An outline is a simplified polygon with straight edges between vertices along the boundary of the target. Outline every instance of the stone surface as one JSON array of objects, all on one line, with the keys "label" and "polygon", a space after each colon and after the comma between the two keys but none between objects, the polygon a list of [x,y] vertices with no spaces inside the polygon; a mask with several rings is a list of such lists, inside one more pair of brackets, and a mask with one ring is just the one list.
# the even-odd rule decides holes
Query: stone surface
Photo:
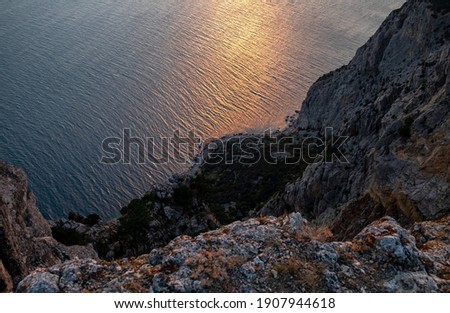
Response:
[{"label": "stone surface", "polygon": [[196,237],[180,236],[163,248],[153,250],[149,255],[113,262],[99,262],[91,260],[74,260],[32,273],[19,284],[18,291],[23,292],[240,292],[450,292],[449,231],[448,218],[440,221],[417,223],[408,230],[403,228],[392,218],[386,217],[376,221],[364,229],[350,241],[328,242],[316,236],[318,228],[309,224],[298,212],[281,218],[267,217],[232,223],[217,230],[202,234]]},{"label": "stone surface", "polygon": [[47,266],[76,257],[83,258],[96,258],[97,254],[92,247],[67,247],[53,240],[49,223],[43,217],[36,207],[34,195],[28,190],[26,175],[22,170],[14,166],[0,161],[0,257],[0,272],[5,272],[0,275],[0,280],[7,282],[0,284],[4,286],[4,291],[8,291],[10,278],[15,286],[24,276],[38,267]]},{"label": "stone surface", "polygon": [[[341,148],[349,163],[319,163],[309,166],[301,179],[287,186],[285,191],[265,212],[279,209],[280,203],[292,210],[300,210],[309,217],[318,218],[327,211],[334,210],[337,216],[341,212],[335,208],[348,209],[352,201],[363,199],[374,203],[373,208],[382,214],[389,213],[410,222],[438,218],[449,214],[450,206],[450,160],[448,156],[450,151],[450,39],[450,13],[435,13],[428,1],[409,1],[400,9],[393,12],[367,44],[358,50],[353,60],[347,65],[320,78],[311,88],[298,116],[286,133],[304,136],[316,135],[324,138],[324,127],[333,127],[335,136],[349,136]],[[358,212],[353,212],[352,216],[358,216]]]},{"label": "stone surface", "polygon": [[10,275],[4,266],[1,260],[0,261],[0,292],[12,292],[14,288],[13,287],[13,283],[12,279]]}]

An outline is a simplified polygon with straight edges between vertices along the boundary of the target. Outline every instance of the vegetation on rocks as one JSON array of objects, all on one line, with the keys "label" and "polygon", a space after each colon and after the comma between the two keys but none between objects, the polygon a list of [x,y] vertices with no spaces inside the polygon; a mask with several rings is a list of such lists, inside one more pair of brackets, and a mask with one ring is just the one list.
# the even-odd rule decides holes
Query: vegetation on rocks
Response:
[{"label": "vegetation on rocks", "polygon": [[[244,218],[256,216],[265,203],[282,190],[287,183],[295,180],[301,175],[310,160],[305,156],[299,157],[300,144],[288,144],[272,145],[270,152],[269,145],[275,140],[282,143],[283,134],[277,134],[276,138],[269,139],[265,136],[250,136],[244,139],[248,143],[237,148],[236,142],[243,138],[226,139],[223,147],[208,151],[215,156],[224,156],[217,160],[211,159],[205,160],[198,171],[193,174],[180,177],[170,185],[156,187],[141,199],[135,199],[120,211],[118,231],[100,244],[93,241],[102,258],[116,258],[136,256],[156,247],[162,246],[180,234],[195,235],[202,231],[210,230]],[[250,141],[253,149],[257,149],[258,153],[254,153],[254,159],[247,158]],[[67,236],[72,240],[78,238],[71,229]],[[230,150],[233,149],[234,162],[228,162],[231,155]],[[198,222],[192,227],[192,218],[196,218]],[[78,244],[83,242],[84,236],[79,236]],[[239,159],[245,157],[245,162]],[[295,157],[298,162],[292,162]],[[60,242],[68,243],[66,239]],[[276,155],[283,155],[282,159]],[[159,229],[164,229],[163,234]]]}]

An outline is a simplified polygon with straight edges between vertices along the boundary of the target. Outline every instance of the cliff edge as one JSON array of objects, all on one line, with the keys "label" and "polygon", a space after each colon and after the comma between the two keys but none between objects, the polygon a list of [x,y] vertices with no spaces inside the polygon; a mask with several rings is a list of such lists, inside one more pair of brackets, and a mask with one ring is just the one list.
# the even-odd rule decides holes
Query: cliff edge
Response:
[{"label": "cliff edge", "polygon": [[21,279],[37,268],[49,266],[75,258],[84,258],[97,259],[97,255],[92,246],[82,247],[77,246],[67,247],[57,242],[52,236],[50,225],[43,217],[37,208],[35,196],[27,187],[27,178],[24,172],[17,167],[0,161],[0,281],[0,291],[13,291]]},{"label": "cliff edge", "polygon": [[320,78],[311,88],[300,112],[287,132],[293,134],[313,134],[324,136],[325,127],[332,127],[335,137],[344,136],[348,139],[339,147],[346,158],[346,162],[318,162],[307,167],[302,177],[287,186],[282,193],[266,206],[265,212],[270,212],[273,207],[285,206],[287,210],[300,211],[311,219],[334,220],[333,229],[341,239],[350,239],[370,222],[386,214],[393,216],[405,225],[420,221],[439,218],[448,215],[450,211],[450,133],[450,24],[449,5],[445,1],[408,1],[401,9],[392,12],[373,37],[360,49],[349,64]]}]

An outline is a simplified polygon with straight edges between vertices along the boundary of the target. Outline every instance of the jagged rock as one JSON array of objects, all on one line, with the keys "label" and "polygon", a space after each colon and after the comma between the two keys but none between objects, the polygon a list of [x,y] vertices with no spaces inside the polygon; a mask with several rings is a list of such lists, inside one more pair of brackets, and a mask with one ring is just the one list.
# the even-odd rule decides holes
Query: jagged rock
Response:
[{"label": "jagged rock", "polygon": [[156,270],[150,270],[150,266],[143,261],[148,261],[148,255],[144,255],[136,259],[135,258],[114,262],[100,262],[90,259],[75,259],[62,264],[58,264],[45,270],[41,269],[37,270],[21,281],[17,288],[17,292],[26,292],[30,293],[37,292],[83,292],[89,290],[99,292],[144,292],[148,290],[148,277],[153,274]]},{"label": "jagged rock", "polygon": [[1,260],[0,261],[0,291],[3,292],[12,292],[14,288],[13,287],[13,283],[12,279],[10,275],[4,266]]},{"label": "jagged rock", "polygon": [[425,273],[400,273],[391,280],[385,283],[385,287],[388,292],[404,292],[408,293],[415,292],[434,292],[439,291],[438,285],[435,280]]},{"label": "jagged rock", "polygon": [[371,259],[374,259],[378,262],[391,262],[402,266],[409,267],[417,271],[424,269],[420,265],[420,257],[416,252],[416,245],[415,238],[408,232],[399,226],[396,221],[391,218],[384,218],[379,222],[373,223],[370,228],[367,228],[356,236],[353,241],[356,245],[360,241],[365,247],[369,242],[370,246]]},{"label": "jagged rock", "polygon": [[[342,145],[342,150],[349,163],[319,163],[309,166],[300,180],[287,186],[286,191],[261,212],[267,213],[279,209],[280,204],[294,210],[300,210],[309,217],[318,218],[328,210],[348,206],[350,201],[369,198],[378,205],[378,210],[407,218],[409,222],[438,218],[449,214],[450,206],[450,164],[448,156],[450,149],[450,56],[449,30],[450,12],[436,12],[428,1],[411,0],[390,15],[371,39],[360,49],[349,64],[319,79],[311,88],[297,118],[286,133],[295,135],[299,133],[308,136],[319,134],[324,139],[324,127],[333,127],[335,136],[349,136],[348,140]],[[357,217],[359,212],[352,212]]]},{"label": "jagged rock", "polygon": [[[448,220],[418,223],[412,227],[412,232],[401,227],[393,218],[386,217],[376,221],[361,231],[352,241],[328,242],[317,239],[311,226],[305,223],[299,213],[279,218],[267,217],[232,223],[217,230],[202,234],[196,237],[180,236],[163,248],[153,250],[149,255],[144,255],[136,259],[100,263],[90,260],[76,260],[57,265],[46,270],[37,270],[20,283],[18,292],[149,292],[361,292],[448,292],[450,285],[448,254],[449,245]],[[421,238],[419,247],[412,233]],[[296,226],[292,228],[292,221],[303,221]],[[436,246],[437,239],[439,248],[429,249],[430,245]],[[430,232],[435,236],[427,236]],[[54,281],[58,282],[56,289]]]},{"label": "jagged rock", "polygon": [[163,209],[166,217],[170,220],[176,221],[178,219],[182,216],[179,212],[175,210],[168,206],[167,206]]},{"label": "jagged rock", "polygon": [[[93,248],[102,258],[112,259],[116,257],[115,252],[115,245],[117,245],[117,236],[119,231],[120,223],[118,219],[115,219],[107,221],[100,221],[99,223],[92,225],[88,225],[64,218],[60,218],[49,222],[53,230],[58,228],[61,233],[59,235],[55,235],[55,239],[60,241],[64,244],[68,245],[72,245],[75,243],[67,243],[67,234],[74,232],[80,236],[76,237],[83,242],[83,244]],[[77,246],[70,246],[71,249]]]},{"label": "jagged rock", "polygon": [[61,218],[50,222],[51,227],[58,227],[62,228],[66,230],[72,230],[77,232],[81,234],[86,234],[92,228],[87,225],[71,220],[65,218]]},{"label": "jagged rock", "polygon": [[21,282],[18,286],[18,290],[22,290],[26,289],[28,293],[56,293],[60,291],[58,286],[59,276],[52,274],[48,272],[42,272],[41,275],[30,278],[30,280],[25,280]]},{"label": "jagged rock", "polygon": [[9,289],[8,277],[12,278],[14,286],[24,277],[38,267],[47,266],[76,257],[97,258],[97,254],[92,247],[66,247],[53,239],[49,223],[43,217],[36,207],[34,194],[27,189],[27,179],[25,173],[20,169],[14,166],[0,161],[0,193],[1,197],[0,208],[0,261],[6,273],[2,274],[2,279],[5,291]]}]

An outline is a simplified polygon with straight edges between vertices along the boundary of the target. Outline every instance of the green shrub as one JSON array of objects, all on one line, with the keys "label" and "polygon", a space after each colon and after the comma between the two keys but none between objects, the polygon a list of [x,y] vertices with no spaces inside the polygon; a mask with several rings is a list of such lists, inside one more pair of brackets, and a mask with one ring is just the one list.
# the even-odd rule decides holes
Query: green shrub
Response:
[{"label": "green shrub", "polygon": [[86,217],[78,213],[71,211],[68,215],[68,219],[75,222],[90,226],[93,226],[99,223],[101,220],[100,216],[97,214],[90,214]]},{"label": "green shrub", "polygon": [[70,220],[79,223],[83,223],[85,218],[84,217],[84,216],[76,212],[72,211],[70,213],[69,211],[68,218]]},{"label": "green shrub", "polygon": [[148,228],[149,215],[146,203],[140,199],[133,199],[127,207],[124,207],[121,211],[122,216],[119,218],[120,226],[120,232],[124,234],[128,234],[130,235],[139,233],[143,230]]},{"label": "green shrub", "polygon": [[78,232],[72,229],[66,229],[62,227],[57,226],[52,228],[52,235],[54,239],[63,244],[67,246],[80,245],[87,245],[89,242],[85,235]]},{"label": "green shrub", "polygon": [[85,218],[84,223],[85,224],[89,226],[93,226],[99,223],[101,220],[100,216],[97,214],[90,214]]},{"label": "green shrub", "polygon": [[147,236],[149,229],[149,222],[151,218],[149,214],[149,211],[147,203],[141,199],[136,199],[131,201],[129,205],[120,210],[122,215],[119,219],[120,224],[119,227],[118,235],[123,251],[118,251],[119,254],[124,253],[126,249],[132,250],[136,255],[144,251],[140,251],[145,248],[147,244]]},{"label": "green shrub", "polygon": [[184,207],[192,205],[193,198],[194,194],[192,190],[188,185],[184,184],[180,185],[174,189],[173,199],[175,203],[176,204]]}]

